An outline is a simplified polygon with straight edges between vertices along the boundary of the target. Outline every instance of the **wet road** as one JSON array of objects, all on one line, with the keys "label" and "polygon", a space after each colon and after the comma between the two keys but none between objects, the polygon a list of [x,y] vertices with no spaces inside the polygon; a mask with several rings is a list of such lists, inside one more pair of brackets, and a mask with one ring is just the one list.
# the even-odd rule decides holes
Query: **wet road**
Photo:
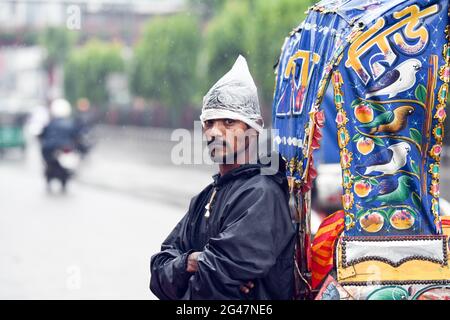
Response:
[{"label": "wet road", "polygon": [[67,195],[47,194],[41,174],[41,163],[36,145],[31,144],[23,161],[19,153],[11,152],[0,163],[0,299],[155,299],[148,288],[149,280],[149,257],[159,250],[160,244],[184,213],[190,198],[209,182],[211,173],[201,169],[172,167],[163,154],[171,146],[141,139],[137,144],[119,133],[117,137],[109,132],[103,132],[97,147],[81,168],[77,179],[71,184]]}]

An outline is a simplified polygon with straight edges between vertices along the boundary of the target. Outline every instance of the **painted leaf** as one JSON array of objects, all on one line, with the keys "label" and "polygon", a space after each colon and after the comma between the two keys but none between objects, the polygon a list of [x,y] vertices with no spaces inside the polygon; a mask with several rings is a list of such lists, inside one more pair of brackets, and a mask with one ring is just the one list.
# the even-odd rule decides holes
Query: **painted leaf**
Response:
[{"label": "painted leaf", "polygon": [[390,208],[388,211],[388,216],[391,217],[392,215],[396,210],[395,208]]},{"label": "painted leaf", "polygon": [[360,104],[360,102],[363,100],[359,98],[355,99],[351,104],[351,108],[353,108]]},{"label": "painted leaf", "polygon": [[417,193],[413,192],[412,197],[413,202],[416,208],[421,208],[421,201],[419,195]]},{"label": "painted leaf", "polygon": [[385,147],[385,145],[382,139],[374,137],[375,138],[372,138],[374,141],[376,145],[380,146]]},{"label": "painted leaf", "polygon": [[411,165],[412,169],[415,174],[420,175],[419,167],[418,166],[413,159],[412,161],[411,159]]},{"label": "painted leaf", "polygon": [[356,219],[359,219],[364,213],[365,215],[365,210],[364,208],[359,210],[358,210],[356,214]]},{"label": "painted leaf", "polygon": [[386,112],[386,110],[382,105],[371,103],[371,107],[376,110],[382,112]]},{"label": "painted leaf", "polygon": [[369,180],[371,184],[376,186],[380,184],[379,183],[376,179],[373,178]]},{"label": "painted leaf", "polygon": [[421,145],[422,141],[422,134],[416,129],[415,128],[411,128],[410,131],[410,135],[412,139],[420,145]]},{"label": "painted leaf", "polygon": [[356,134],[355,135],[352,140],[353,142],[357,142],[358,140],[361,136],[362,135],[358,133]]},{"label": "painted leaf", "polygon": [[423,103],[427,102],[426,101],[427,90],[426,89],[424,85],[420,84],[416,87],[415,94],[416,98]]},{"label": "painted leaf", "polygon": [[408,212],[411,213],[411,216],[412,214],[415,218],[419,215],[418,214],[415,210],[411,209],[408,209]]},{"label": "painted leaf", "polygon": [[379,210],[378,212],[386,219],[384,220],[388,220],[387,212],[384,210]]}]

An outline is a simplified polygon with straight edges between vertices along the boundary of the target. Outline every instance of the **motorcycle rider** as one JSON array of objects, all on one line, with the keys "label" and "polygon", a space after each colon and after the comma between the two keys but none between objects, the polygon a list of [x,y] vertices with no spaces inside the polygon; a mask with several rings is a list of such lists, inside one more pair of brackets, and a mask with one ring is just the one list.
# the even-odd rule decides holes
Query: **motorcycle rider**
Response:
[{"label": "motorcycle rider", "polygon": [[45,175],[47,183],[47,187],[48,191],[51,191],[50,181],[54,179],[60,180],[62,188],[62,192],[66,192],[66,185],[71,173],[69,170],[63,167],[58,159],[58,153],[63,152],[73,151],[77,149],[79,141],[78,133],[75,122],[71,117],[72,112],[69,102],[63,99],[56,99],[51,103],[50,110],[51,120],[43,130],[39,137],[41,142],[41,150],[45,165]]}]

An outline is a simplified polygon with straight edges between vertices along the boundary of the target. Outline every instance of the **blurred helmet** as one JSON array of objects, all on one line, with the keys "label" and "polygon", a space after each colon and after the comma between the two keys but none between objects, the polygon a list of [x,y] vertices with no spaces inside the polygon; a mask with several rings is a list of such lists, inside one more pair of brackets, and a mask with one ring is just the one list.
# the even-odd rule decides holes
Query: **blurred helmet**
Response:
[{"label": "blurred helmet", "polygon": [[263,129],[263,120],[261,115],[256,86],[249,71],[246,59],[240,55],[237,59],[231,70],[220,79],[208,92],[203,99],[203,106],[200,118],[203,123],[208,120],[223,118],[227,118],[242,121],[259,132]]},{"label": "blurred helmet", "polygon": [[51,116],[55,118],[66,118],[70,117],[72,112],[70,103],[67,100],[63,99],[55,99],[52,103],[50,109]]}]

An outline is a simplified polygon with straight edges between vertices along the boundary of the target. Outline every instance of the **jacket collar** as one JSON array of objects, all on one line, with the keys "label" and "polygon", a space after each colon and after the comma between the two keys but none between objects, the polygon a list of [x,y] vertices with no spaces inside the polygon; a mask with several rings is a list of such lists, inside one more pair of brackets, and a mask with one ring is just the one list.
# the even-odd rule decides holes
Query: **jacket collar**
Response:
[{"label": "jacket collar", "polygon": [[[213,186],[218,189],[226,184],[239,178],[255,176],[257,174],[261,174],[261,170],[264,168],[271,171],[271,161],[266,157],[260,160],[255,164],[245,164],[231,170],[222,176],[218,173],[213,176]],[[282,157],[277,153],[272,153],[272,156],[278,156],[278,166],[272,173],[267,175],[281,185],[285,181],[287,181],[285,172],[286,164]]]}]

